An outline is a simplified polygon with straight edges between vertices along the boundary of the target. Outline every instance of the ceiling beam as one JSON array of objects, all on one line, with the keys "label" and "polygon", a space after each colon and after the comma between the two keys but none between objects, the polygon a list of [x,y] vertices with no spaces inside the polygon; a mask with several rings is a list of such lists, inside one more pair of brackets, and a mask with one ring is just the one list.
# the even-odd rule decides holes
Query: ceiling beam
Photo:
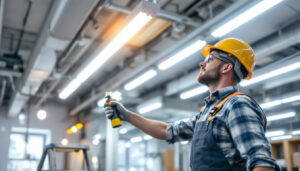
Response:
[{"label": "ceiling beam", "polygon": [[9,77],[21,77],[22,75],[22,73],[14,70],[2,69],[0,69],[0,76]]},{"label": "ceiling beam", "polygon": [[[201,23],[195,21],[188,17],[174,13],[161,9],[160,10],[156,15],[156,17],[173,21],[186,24],[191,26],[198,27],[199,27]],[[106,7],[112,10],[114,10],[125,13],[129,14],[134,9],[132,9],[128,7],[122,6],[114,3],[110,0],[107,5]]]}]

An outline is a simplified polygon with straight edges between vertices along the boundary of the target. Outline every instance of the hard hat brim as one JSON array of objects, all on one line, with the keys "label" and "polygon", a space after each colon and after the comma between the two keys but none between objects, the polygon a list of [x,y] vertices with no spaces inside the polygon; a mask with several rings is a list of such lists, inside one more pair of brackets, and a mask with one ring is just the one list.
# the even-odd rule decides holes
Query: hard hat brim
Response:
[{"label": "hard hat brim", "polygon": [[206,45],[202,47],[202,52],[205,58],[206,57],[210,54],[211,49],[214,48],[219,49],[217,47],[210,45]]}]

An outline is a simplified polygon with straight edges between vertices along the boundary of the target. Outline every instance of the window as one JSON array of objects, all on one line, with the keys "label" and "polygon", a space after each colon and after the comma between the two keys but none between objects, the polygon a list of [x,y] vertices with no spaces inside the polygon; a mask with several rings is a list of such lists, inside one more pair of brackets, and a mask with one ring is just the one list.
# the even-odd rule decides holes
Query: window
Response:
[{"label": "window", "polygon": [[133,143],[132,142],[130,147],[126,147],[127,141],[120,140],[118,143],[118,146],[123,148],[119,148],[118,154],[118,171],[127,171],[125,170],[134,171],[144,171],[146,167],[145,154],[146,151],[145,146],[145,141],[144,141]]},{"label": "window", "polygon": [[135,143],[134,142],[130,148],[129,158],[129,166],[130,164],[129,170],[132,171],[144,171],[145,169],[145,142],[143,141],[141,142]]},{"label": "window", "polygon": [[38,133],[29,133],[28,136],[28,143],[25,142],[26,135],[24,131],[22,132],[12,132],[10,136],[10,142],[8,158],[8,163],[7,170],[10,171],[29,171],[36,170],[39,163],[40,158],[42,154],[44,146],[46,142],[46,134]]}]

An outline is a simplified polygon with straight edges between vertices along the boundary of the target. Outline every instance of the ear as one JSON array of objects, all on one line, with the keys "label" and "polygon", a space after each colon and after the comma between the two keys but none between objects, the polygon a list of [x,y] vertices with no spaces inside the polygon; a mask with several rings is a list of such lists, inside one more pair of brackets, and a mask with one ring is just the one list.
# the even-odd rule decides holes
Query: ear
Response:
[{"label": "ear", "polygon": [[222,73],[227,74],[228,72],[229,74],[232,69],[233,71],[233,64],[229,63],[225,64],[223,64],[222,71]]}]

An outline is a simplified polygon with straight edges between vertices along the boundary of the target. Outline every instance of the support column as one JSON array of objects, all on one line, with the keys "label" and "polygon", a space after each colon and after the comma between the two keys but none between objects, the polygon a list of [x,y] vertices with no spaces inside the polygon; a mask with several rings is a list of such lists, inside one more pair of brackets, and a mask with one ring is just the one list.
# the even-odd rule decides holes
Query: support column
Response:
[{"label": "support column", "polygon": [[105,152],[106,150],[105,157],[105,171],[114,171],[118,170],[118,142],[119,138],[118,129],[116,128],[112,128],[111,123],[111,121],[107,119],[106,124],[106,147]]},{"label": "support column", "polygon": [[179,171],[180,165],[180,143],[178,142],[174,144],[174,171]]}]

